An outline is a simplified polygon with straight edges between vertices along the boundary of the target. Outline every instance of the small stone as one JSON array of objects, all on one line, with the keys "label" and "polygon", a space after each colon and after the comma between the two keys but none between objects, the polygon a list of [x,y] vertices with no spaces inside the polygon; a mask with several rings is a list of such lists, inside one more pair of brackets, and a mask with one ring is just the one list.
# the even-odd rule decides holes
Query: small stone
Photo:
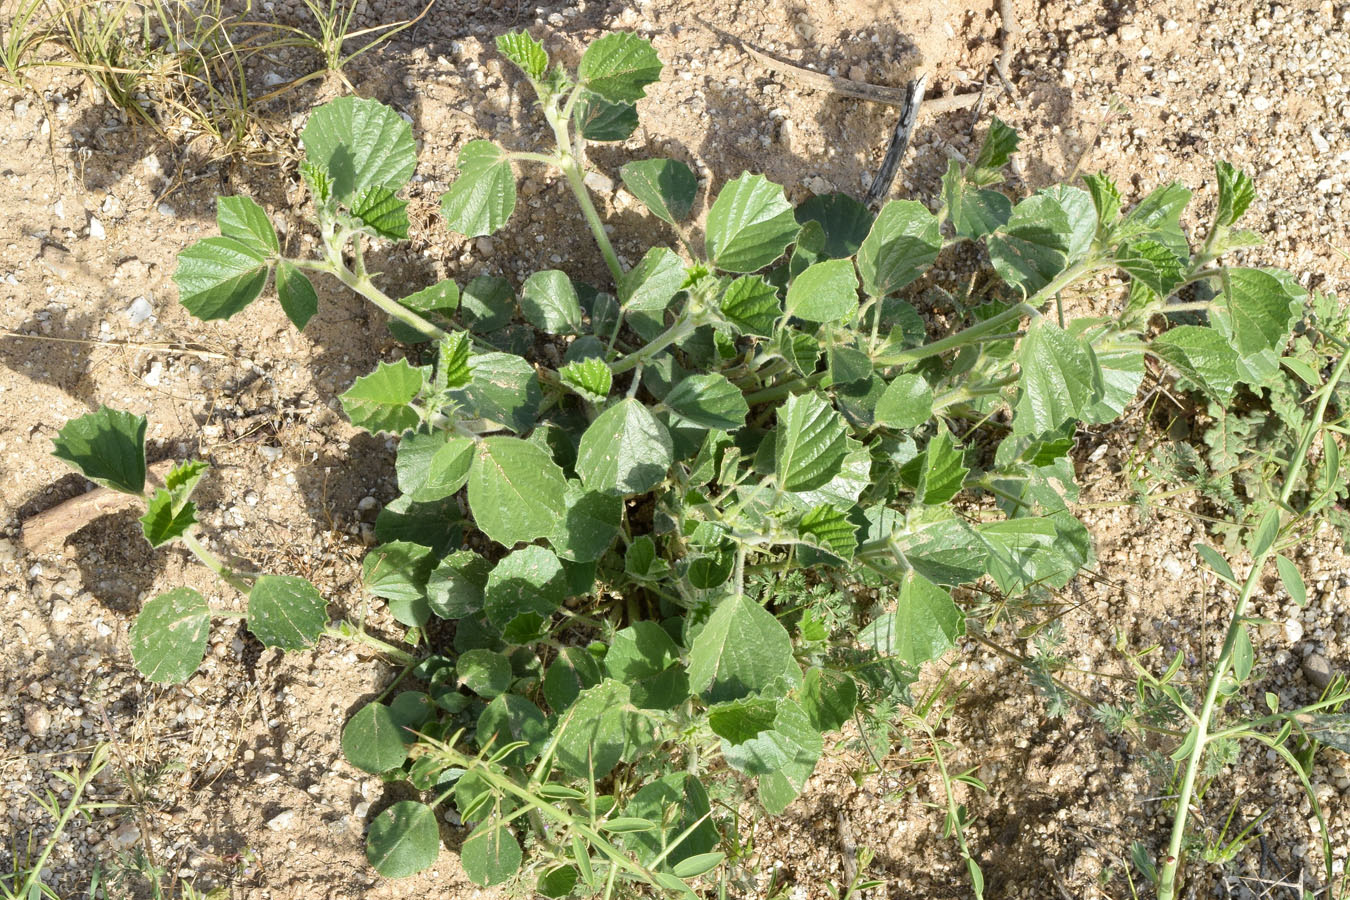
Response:
[{"label": "small stone", "polygon": [[91,217],[89,221],[89,238],[101,241],[106,239],[106,232],[101,220],[96,217]]},{"label": "small stone", "polygon": [[161,203],[157,205],[157,210],[160,215],[167,218],[174,218],[176,214],[175,208],[171,205],[167,203]]},{"label": "small stone", "polygon": [[614,183],[609,177],[598,171],[592,170],[585,175],[584,182],[588,188],[598,193],[607,195],[613,192],[614,188]]},{"label": "small stone", "polygon": [[1124,42],[1134,42],[1142,39],[1143,33],[1142,29],[1139,25],[1133,24],[1128,24],[1121,27],[1119,34],[1120,40]]},{"label": "small stone", "polygon": [[30,107],[28,102],[25,100],[18,100],[13,107],[13,112],[16,117],[21,118],[27,115]]},{"label": "small stone", "polygon": [[51,717],[44,707],[34,706],[27,709],[24,716],[24,726],[30,735],[39,738],[43,737],[50,731]]},{"label": "small stone", "polygon": [[112,835],[110,840],[115,849],[126,850],[136,845],[142,836],[139,830],[133,823],[126,823],[117,829]]},{"label": "small stone", "polygon": [[1265,112],[1271,108],[1273,102],[1268,98],[1259,96],[1251,99],[1251,105],[1253,109],[1259,112]]},{"label": "small stone", "polygon": [[809,176],[805,181],[805,185],[808,190],[817,195],[827,194],[833,192],[835,188],[833,184],[819,175]]},{"label": "small stone", "polygon": [[1284,624],[1283,630],[1286,638],[1289,643],[1294,644],[1298,643],[1302,638],[1304,633],[1304,628],[1300,619],[1296,616],[1288,619]]},{"label": "small stone", "polygon": [[1306,657],[1301,665],[1304,676],[1311,685],[1319,689],[1325,689],[1330,683],[1334,674],[1329,660],[1321,654],[1314,652]]},{"label": "small stone", "polygon": [[280,831],[290,828],[294,823],[296,815],[295,810],[285,810],[266,822],[266,827],[274,831]]},{"label": "small stone", "polygon": [[482,236],[476,239],[475,244],[477,250],[482,256],[489,257],[495,252],[495,243],[492,238],[486,236]]},{"label": "small stone", "polygon": [[371,806],[370,802],[364,800],[356,804],[351,815],[358,820],[365,820],[369,813]]},{"label": "small stone", "polygon": [[1330,151],[1330,144],[1317,128],[1313,127],[1309,129],[1309,136],[1315,148],[1318,152],[1325,153]]},{"label": "small stone", "polygon": [[260,454],[270,463],[275,463],[281,458],[284,452],[283,448],[267,445],[259,445],[258,450]]},{"label": "small stone", "polygon": [[149,301],[146,297],[142,296],[134,299],[127,309],[127,316],[133,325],[137,325],[141,324],[149,319],[153,317],[153,308]]}]

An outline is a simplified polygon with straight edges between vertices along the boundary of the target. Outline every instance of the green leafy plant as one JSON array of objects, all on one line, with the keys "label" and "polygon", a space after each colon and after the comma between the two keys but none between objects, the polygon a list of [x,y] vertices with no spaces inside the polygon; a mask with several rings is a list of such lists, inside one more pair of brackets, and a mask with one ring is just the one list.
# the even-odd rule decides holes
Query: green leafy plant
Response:
[{"label": "green leafy plant", "polygon": [[[366,856],[377,870],[395,878],[428,868],[440,853],[438,819],[451,807],[469,829],[460,860],[477,885],[529,877],[542,895],[611,894],[628,882],[688,897],[737,843],[712,798],[754,795],[768,814],[782,813],[804,787],[830,733],[852,718],[888,724],[921,666],[952,648],[967,622],[950,589],[980,581],[1008,597],[1063,587],[1093,557],[1089,534],[1070,509],[1077,495],[1070,452],[1077,429],[1118,419],[1152,370],[1220,403],[1267,384],[1310,301],[1286,274],[1220,264],[1221,255],[1252,240],[1232,226],[1253,197],[1250,180],[1220,163],[1217,223],[1194,252],[1178,221],[1191,192],[1176,184],[1159,187],[1127,212],[1109,178],[1046,188],[1016,202],[997,188],[1018,136],[996,119],[975,162],[948,167],[937,213],[916,201],[890,201],[876,214],[846,195],[813,197],[794,208],[779,185],[747,173],[721,186],[697,229],[698,179],[677,159],[632,160],[619,170],[625,185],[676,237],[630,265],[617,254],[586,185],[587,144],[627,139],[661,64],[649,43],[633,34],[607,34],[586,47],[575,72],[556,64],[528,33],[503,35],[496,46],[521,71],[556,142],[545,151],[469,141],[441,209],[452,230],[475,237],[503,228],[516,206],[516,166],[550,166],[570,187],[605,264],[606,282],[592,286],[559,269],[533,273],[518,286],[498,277],[442,281],[400,299],[385,294],[364,262],[367,242],[408,237],[403,187],[417,166],[412,130],[396,112],[374,101],[342,97],[314,111],[301,137],[321,256],[288,258],[264,209],[243,196],[219,199],[219,233],[182,251],[175,277],[184,307],[202,319],[231,318],[261,297],[270,279],[286,316],[303,329],[319,307],[310,275],[330,275],[383,310],[408,353],[359,378],[340,399],[355,426],[398,436],[398,498],[381,512],[363,569],[365,589],[419,635],[434,619],[454,623],[416,659],[385,643],[378,648],[409,666],[415,687],[363,706],[343,728],[343,753],[356,768],[410,783],[422,797],[398,801],[370,823]],[[319,593],[301,579],[234,572],[193,540],[190,492],[202,464],[188,463],[151,497],[143,524],[151,543],[179,540],[249,597],[249,627],[271,646],[300,650],[325,632],[351,638],[352,627],[326,628]],[[132,633],[138,668],[165,681],[191,676],[213,609],[183,588],[149,602]],[[102,410],[63,429],[57,453],[117,490],[143,490],[142,420]],[[1303,431],[1281,501],[1342,480],[1320,410]],[[955,296],[926,276],[949,246],[969,241],[987,252],[991,271]],[[953,785],[978,779],[946,771],[946,742],[927,726],[924,738],[948,788],[945,816],[978,892],[982,878]],[[1129,281],[1117,315],[1075,318],[1073,298],[1112,271]],[[1254,553],[1264,561],[1293,536],[1277,513]],[[1311,362],[1323,411],[1340,389],[1344,359],[1325,380]],[[918,304],[941,311],[950,326],[933,336]],[[1323,436],[1321,459],[1305,463],[1313,433]],[[1194,749],[1214,739],[1202,725]]]}]

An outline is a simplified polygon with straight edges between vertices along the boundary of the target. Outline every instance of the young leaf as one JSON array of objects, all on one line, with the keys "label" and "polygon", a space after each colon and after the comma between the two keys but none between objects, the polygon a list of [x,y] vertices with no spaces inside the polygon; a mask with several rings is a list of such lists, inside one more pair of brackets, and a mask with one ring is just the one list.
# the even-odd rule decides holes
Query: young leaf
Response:
[{"label": "young leaf", "polygon": [[839,471],[848,450],[846,422],[825,400],[814,393],[790,396],[778,413],[778,427],[775,446],[775,472],[780,488],[787,491],[806,491],[826,485]]},{"label": "young leaf", "polygon": [[1069,224],[1069,231],[1067,261],[1072,264],[1084,258],[1091,248],[1098,229],[1097,213],[1090,195],[1082,189],[1066,185],[1054,185],[1037,192],[1051,197],[1066,214]]},{"label": "young leaf", "polygon": [[465,550],[453,553],[442,559],[428,576],[426,592],[429,605],[433,613],[442,618],[450,620],[464,618],[480,611],[483,605],[485,586],[491,570],[491,564],[478,554]]},{"label": "young leaf", "polygon": [[789,287],[786,299],[786,314],[811,322],[828,322],[847,319],[856,312],[858,305],[858,283],[852,260],[839,259],[820,262],[809,266],[796,277]]},{"label": "young leaf", "polygon": [[1235,637],[1232,654],[1233,675],[1239,683],[1246,681],[1250,675],[1254,664],[1254,652],[1249,633],[1245,622],[1240,622],[1235,632]]},{"label": "young leaf", "polygon": [[1226,161],[1216,161],[1215,166],[1218,183],[1218,208],[1215,214],[1215,224],[1220,227],[1232,226],[1243,214],[1256,197],[1253,182],[1249,176]]},{"label": "young leaf", "polygon": [[710,260],[718,269],[738,273],[750,273],[776,260],[795,239],[799,230],[792,208],[784,196],[782,187],[769,181],[761,175],[746,174],[726,184],[718,195],[707,215],[705,241]]},{"label": "young leaf", "polygon": [[143,534],[152,547],[157,548],[180,537],[197,522],[195,515],[195,504],[185,499],[180,503],[175,502],[174,496],[168,489],[159,489],[147,503],[147,512],[138,520],[142,523]]},{"label": "young leaf", "polygon": [[622,277],[619,287],[619,296],[623,310],[659,312],[665,309],[684,284],[686,276],[684,263],[670,248],[654,247],[647,252],[641,261]]},{"label": "young leaf", "polygon": [[871,297],[881,298],[899,290],[913,281],[936,260],[942,243],[938,219],[923,205],[915,201],[897,200],[886,203],[858,251],[858,267],[864,290]]},{"label": "young leaf", "polygon": [[580,329],[582,313],[576,289],[566,274],[558,270],[534,272],[524,283],[520,302],[523,313],[527,321],[549,334],[575,334]]},{"label": "young leaf", "polygon": [[187,680],[201,664],[205,654],[209,625],[210,609],[203,596],[191,588],[179,587],[153,598],[145,603],[130,631],[131,651],[137,670],[149,680],[159,683],[180,683]]},{"label": "young leaf", "polygon": [[610,33],[599,38],[590,44],[584,52],[577,70],[578,80],[592,92],[612,103],[631,103],[643,98],[646,86],[659,80],[662,65],[650,42],[640,36],[629,33]]},{"label": "young leaf", "polygon": [[583,89],[581,96],[574,108],[573,117],[575,125],[583,138],[588,141],[610,142],[626,140],[636,129],[640,121],[635,104],[610,102],[594,92]]},{"label": "young leaf", "polygon": [[608,395],[612,386],[612,373],[601,357],[589,357],[581,361],[567,364],[559,370],[560,380],[589,402],[595,404],[601,403]]},{"label": "young leaf", "polygon": [[1167,297],[1184,279],[1184,263],[1172,250],[1155,240],[1142,239],[1135,241],[1122,243],[1116,251],[1116,263],[1132,277],[1141,282],[1161,297]]},{"label": "young leaf", "polygon": [[576,470],[588,489],[621,494],[638,494],[647,492],[664,480],[675,457],[669,433],[644,405],[630,397],[605,410],[587,429],[579,442]]},{"label": "young leaf", "polygon": [[1301,608],[1306,606],[1308,601],[1306,585],[1296,565],[1289,559],[1282,555],[1276,555],[1277,569],[1283,584],[1291,599]]},{"label": "young leaf", "polygon": [[796,222],[803,225],[813,220],[820,225],[824,241],[821,250],[824,258],[843,259],[856,254],[873,226],[874,216],[866,206],[847,194],[833,193],[812,196],[798,206],[795,213]]},{"label": "young leaf", "polygon": [[534,427],[542,399],[537,371],[522,357],[509,353],[486,353],[470,358],[471,381],[454,395],[462,403],[464,410],[480,418],[499,423],[517,433],[523,433]]},{"label": "young leaf", "polygon": [[521,30],[499,35],[495,41],[497,49],[515,65],[531,80],[537,82],[542,81],[547,71],[549,57],[542,44],[525,31]]},{"label": "young leaf", "polygon": [[899,429],[912,429],[927,421],[931,417],[934,395],[931,387],[922,376],[910,372],[896,377],[886,388],[875,408],[875,421],[877,425]]},{"label": "young leaf", "polygon": [[288,651],[308,648],[321,636],[328,621],[325,600],[315,587],[304,578],[293,576],[262,575],[257,578],[249,594],[247,623],[250,631],[267,647],[278,647]]},{"label": "young leaf", "polygon": [[930,441],[923,455],[915,461],[921,463],[916,490],[916,499],[927,506],[939,506],[946,503],[959,493],[970,470],[963,464],[964,456],[956,446],[947,428],[939,421],[938,431]]},{"label": "young leaf", "polygon": [[351,212],[374,236],[393,241],[407,240],[410,223],[407,212],[408,203],[397,196],[395,190],[383,185],[370,185],[356,194],[351,201]]},{"label": "young leaf", "polygon": [[505,151],[489,140],[473,140],[463,146],[458,157],[459,176],[442,198],[442,213],[451,229],[466,236],[473,237],[491,234],[501,228],[511,216],[516,204],[516,186],[514,173]]},{"label": "young leaf", "polygon": [[737,700],[763,689],[796,665],[793,659],[791,639],[786,630],[774,615],[744,594],[732,594],[721,601],[704,626],[693,638],[689,654],[688,672],[691,691],[705,695],[709,703]]},{"label": "young leaf", "polygon": [[339,397],[344,410],[353,425],[373,433],[387,432],[396,434],[416,427],[421,419],[411,404],[423,387],[424,377],[421,371],[400,358],[396,363],[380,362],[375,372],[357,378],[351,387]]},{"label": "young leaf", "polygon": [[68,421],[53,440],[53,455],[69,463],[88,479],[111,489],[132,494],[140,494],[144,488],[146,469],[144,444],[147,422],[143,417],[101,406],[97,411]]},{"label": "young leaf", "polygon": [[484,593],[484,609],[490,622],[500,630],[522,613],[534,613],[546,619],[561,606],[568,593],[565,575],[558,557],[548,549],[535,545],[530,545],[510,553],[498,562],[489,576]]},{"label": "young leaf", "polygon": [[379,815],[371,824],[367,838],[366,855],[368,861],[381,875],[391,878],[407,877],[423,870],[434,864],[439,854],[440,836],[435,811],[428,804],[404,799],[395,803]]},{"label": "young leaf", "polygon": [[283,259],[278,265],[276,276],[276,285],[280,304],[287,317],[298,329],[302,330],[318,309],[318,297],[311,281],[297,266]]},{"label": "young leaf", "polygon": [[1071,233],[1071,227],[1066,213],[1056,200],[1048,194],[1036,194],[1015,205],[1008,221],[988,238],[987,247],[994,270],[1010,285],[1021,288],[1029,294],[1041,290],[1065,268]]},{"label": "young leaf", "polygon": [[978,156],[971,169],[968,179],[977,184],[987,184],[1001,179],[1000,170],[1007,165],[1012,155],[1017,149],[1020,139],[1016,131],[996,117],[993,117],[987,134]]},{"label": "young leaf", "polygon": [[994,190],[976,188],[966,181],[958,162],[951,160],[942,180],[942,199],[953,227],[958,236],[974,240],[990,233],[1007,223],[1011,215],[1012,203],[1007,196]]},{"label": "young leaf", "polygon": [[1248,268],[1236,268],[1225,271],[1223,290],[1213,312],[1215,327],[1226,335],[1241,359],[1268,351],[1281,352],[1288,338],[1292,322],[1297,312],[1301,295],[1292,294],[1286,282],[1266,271]]},{"label": "young leaf", "polygon": [[952,647],[956,638],[965,632],[963,615],[948,593],[919,574],[912,572],[902,580],[895,611],[885,614],[865,627],[859,636],[859,641],[886,656],[894,656],[911,666],[918,666],[940,656]]},{"label": "young leaf", "polygon": [[802,706],[815,729],[823,733],[838,730],[851,718],[857,703],[858,695],[857,684],[851,675],[846,672],[833,669],[814,668],[806,672],[799,697]]},{"label": "young leaf", "polygon": [[846,561],[852,561],[857,543],[856,534],[858,526],[850,520],[844,511],[829,504],[821,504],[804,514],[798,522],[797,528],[803,539],[813,546],[820,548]]},{"label": "young leaf", "polygon": [[1222,578],[1232,584],[1236,584],[1235,576],[1230,566],[1221,554],[1209,546],[1202,544],[1196,544],[1195,549],[1205,562]]},{"label": "young leaf", "polygon": [[435,313],[447,318],[453,315],[460,302],[460,294],[457,283],[451,279],[445,279],[404,297],[398,301],[400,305],[419,313]]},{"label": "young leaf", "polygon": [[352,716],[342,730],[341,745],[344,756],[350,764],[363,771],[378,775],[402,765],[407,758],[407,746],[414,737],[398,725],[388,705],[377,700],[366,704]]},{"label": "young leaf", "polygon": [[411,628],[427,623],[431,613],[426,596],[427,580],[435,561],[428,547],[404,541],[392,541],[380,545],[366,554],[362,564],[363,587],[373,595],[388,600],[390,612],[397,621]]},{"label": "young leaf", "polygon": [[1018,349],[1021,391],[1015,409],[1014,427],[1017,434],[1035,435],[1053,431],[1066,422],[1081,419],[1087,409],[1098,401],[1105,392],[1101,372],[1091,348],[1085,341],[1069,334],[1049,319],[1042,317],[1032,323]]},{"label": "young leaf", "polygon": [[228,237],[250,246],[265,256],[276,256],[279,252],[279,243],[274,229],[265,211],[253,199],[242,196],[222,196],[217,199],[217,224],[222,236]]},{"label": "young leaf", "polygon": [[461,301],[461,317],[469,328],[478,334],[488,334],[497,330],[509,323],[514,312],[515,296],[510,283],[503,278],[485,275],[476,277],[464,290]]},{"label": "young leaf", "polygon": [[465,484],[472,459],[474,443],[468,438],[439,431],[420,431],[405,433],[400,442],[395,463],[399,489],[406,496],[410,496],[414,502],[432,502],[452,495]]},{"label": "young leaf", "polygon": [[265,256],[253,246],[229,237],[207,237],[179,253],[178,265],[173,278],[179,289],[181,303],[193,315],[204,320],[227,319],[246,307],[261,294],[268,277],[269,263]]},{"label": "young leaf", "polygon": [[408,181],[416,167],[416,149],[410,125],[393,109],[377,101],[347,96],[329,101],[312,113],[301,137],[307,159],[325,170],[331,178],[332,195],[340,202],[350,207],[357,195],[371,187],[384,187],[396,190]]},{"label": "young leaf", "polygon": [[501,653],[484,649],[473,649],[461,653],[456,663],[456,670],[461,684],[481,696],[487,698],[498,696],[507,690],[512,680],[511,666],[509,660]]},{"label": "young leaf", "polygon": [[684,163],[674,160],[657,158],[630,162],[620,167],[620,175],[625,185],[654,215],[670,224],[676,224],[688,217],[697,192],[697,178],[692,170]]},{"label": "young leaf", "polygon": [[730,432],[742,428],[749,410],[747,403],[741,391],[722,374],[693,375],[682,379],[666,397],[664,403],[673,412],[682,418],[701,427]]},{"label": "young leaf", "polygon": [[435,390],[442,390],[460,388],[469,384],[473,378],[469,360],[472,344],[471,339],[467,332],[453,332],[442,337],[438,348],[435,375]]},{"label": "young leaf", "polygon": [[501,436],[487,438],[480,442],[471,467],[468,485],[468,501],[478,527],[490,539],[509,547],[517,543],[532,541],[552,533],[558,520],[565,514],[566,481],[561,470],[547,453],[534,444],[517,438]]},{"label": "young leaf", "polygon": [[1237,381],[1237,355],[1222,335],[1212,328],[1188,325],[1175,327],[1156,338],[1148,349],[1173,366],[1198,387],[1222,401],[1230,398]]},{"label": "young leaf", "polygon": [[1082,176],[1097,214],[1100,234],[1109,235],[1119,215],[1121,204],[1121,194],[1114,181],[1104,174],[1091,174]]},{"label": "young leaf", "polygon": [[782,313],[777,291],[759,275],[745,275],[734,280],[727,288],[720,301],[721,313],[726,320],[743,333],[765,336],[771,335],[775,324]]},{"label": "young leaf", "polygon": [[1248,547],[1253,556],[1257,556],[1265,552],[1273,545],[1279,534],[1281,517],[1279,508],[1273,506],[1265,512],[1256,528],[1250,535]]}]

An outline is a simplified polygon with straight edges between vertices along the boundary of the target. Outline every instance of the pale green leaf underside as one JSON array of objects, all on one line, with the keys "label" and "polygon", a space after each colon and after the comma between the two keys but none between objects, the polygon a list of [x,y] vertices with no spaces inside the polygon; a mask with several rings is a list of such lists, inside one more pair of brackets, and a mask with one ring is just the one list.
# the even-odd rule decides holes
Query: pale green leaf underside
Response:
[{"label": "pale green leaf underside", "polygon": [[196,590],[181,586],[146,602],[130,631],[131,649],[136,668],[149,680],[159,683],[179,683],[188,679],[201,664],[206,649],[210,612],[207,602]]}]

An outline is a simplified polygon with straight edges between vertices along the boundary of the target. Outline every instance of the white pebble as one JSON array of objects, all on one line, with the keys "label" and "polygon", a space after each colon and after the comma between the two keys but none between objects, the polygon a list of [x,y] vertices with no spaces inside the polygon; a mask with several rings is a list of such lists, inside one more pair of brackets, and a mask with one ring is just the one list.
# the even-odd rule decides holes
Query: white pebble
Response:
[{"label": "white pebble", "polygon": [[152,318],[153,316],[153,308],[147,297],[141,296],[134,299],[127,310],[127,316],[133,325],[138,325]]},{"label": "white pebble", "polygon": [[1298,617],[1295,616],[1288,619],[1284,624],[1284,631],[1286,639],[1291,643],[1296,643],[1301,640],[1304,634],[1304,628],[1302,623]]},{"label": "white pebble", "polygon": [[104,227],[100,220],[96,217],[91,217],[89,221],[89,238],[101,241],[106,238],[106,232]]}]

